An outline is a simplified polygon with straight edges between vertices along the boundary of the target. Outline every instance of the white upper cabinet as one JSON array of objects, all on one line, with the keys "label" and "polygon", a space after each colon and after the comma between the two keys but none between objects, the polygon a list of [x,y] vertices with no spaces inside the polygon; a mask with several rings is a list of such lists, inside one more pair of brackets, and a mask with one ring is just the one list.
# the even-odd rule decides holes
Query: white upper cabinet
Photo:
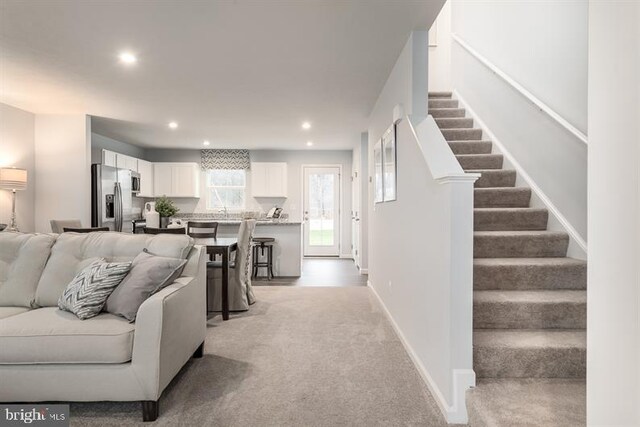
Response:
[{"label": "white upper cabinet", "polygon": [[144,160],[138,159],[137,163],[138,167],[138,172],[140,175],[140,192],[138,193],[138,197],[154,197],[154,190],[153,192],[154,185],[154,181],[153,164],[150,162]]},{"label": "white upper cabinet", "polygon": [[198,164],[194,163],[153,163],[154,173],[153,188],[155,196],[181,197],[200,198],[200,172]]},{"label": "white upper cabinet", "polygon": [[117,167],[116,159],[117,153],[107,150],[102,150],[102,163],[103,165],[113,167]]},{"label": "white upper cabinet", "polygon": [[252,181],[251,188],[253,197],[270,197],[287,198],[287,164],[279,162],[251,162],[251,173]]}]

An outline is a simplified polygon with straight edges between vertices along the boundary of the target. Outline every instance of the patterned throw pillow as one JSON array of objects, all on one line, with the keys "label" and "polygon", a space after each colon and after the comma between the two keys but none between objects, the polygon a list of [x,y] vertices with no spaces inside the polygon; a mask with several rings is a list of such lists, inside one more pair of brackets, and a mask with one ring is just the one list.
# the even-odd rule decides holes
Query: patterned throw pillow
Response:
[{"label": "patterned throw pillow", "polygon": [[132,262],[107,263],[102,259],[93,262],[78,273],[68,285],[58,301],[58,307],[63,310],[73,313],[79,318],[83,320],[93,317],[99,314],[111,293],[120,283],[130,270]]}]

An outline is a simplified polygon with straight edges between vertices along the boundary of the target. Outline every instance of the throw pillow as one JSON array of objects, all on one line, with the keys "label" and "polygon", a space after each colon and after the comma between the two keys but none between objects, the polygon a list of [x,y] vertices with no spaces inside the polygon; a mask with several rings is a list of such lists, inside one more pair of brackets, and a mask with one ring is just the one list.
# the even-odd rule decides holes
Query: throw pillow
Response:
[{"label": "throw pillow", "polygon": [[120,283],[129,271],[132,263],[128,262],[106,263],[103,258],[93,262],[78,273],[68,285],[58,300],[58,307],[63,310],[73,313],[79,318],[83,320],[96,316],[101,312],[107,299],[112,292]]},{"label": "throw pillow", "polygon": [[131,271],[109,297],[105,306],[106,311],[123,317],[132,322],[136,319],[138,309],[147,298],[175,281],[180,275],[187,261],[186,260],[152,255],[146,249],[133,260]]}]

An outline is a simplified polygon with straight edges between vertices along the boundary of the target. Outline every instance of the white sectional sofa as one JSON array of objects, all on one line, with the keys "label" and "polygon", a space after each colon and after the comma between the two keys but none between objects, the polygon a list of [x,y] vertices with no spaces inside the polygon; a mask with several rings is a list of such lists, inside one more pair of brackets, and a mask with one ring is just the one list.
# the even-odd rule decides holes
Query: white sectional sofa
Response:
[{"label": "white sectional sofa", "polygon": [[[204,248],[193,246],[193,240],[187,236],[171,235],[135,235],[112,232],[47,234],[28,234],[1,232],[0,238],[0,402],[81,401],[141,401],[144,421],[154,421],[158,415],[158,401],[164,389],[189,358],[202,356],[206,327],[205,293],[206,261]],[[175,282],[148,298],[139,309],[135,323],[129,323],[126,319],[104,312],[89,320],[80,320],[74,314],[57,309],[57,300],[76,273],[100,256],[108,261],[131,260],[145,248],[155,255],[188,259],[182,274]]]}]

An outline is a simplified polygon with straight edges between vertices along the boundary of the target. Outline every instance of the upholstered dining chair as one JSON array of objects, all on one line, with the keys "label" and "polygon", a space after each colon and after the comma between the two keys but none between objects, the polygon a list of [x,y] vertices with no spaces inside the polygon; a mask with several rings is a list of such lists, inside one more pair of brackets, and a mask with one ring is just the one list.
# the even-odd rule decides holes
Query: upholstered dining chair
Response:
[{"label": "upholstered dining chair", "polygon": [[[256,219],[242,220],[239,228],[237,248],[234,261],[230,263],[228,291],[229,311],[246,311],[255,300],[251,282],[251,243],[256,224]],[[209,306],[212,307],[212,311],[222,311],[222,286],[221,273],[222,261],[211,261],[207,263],[207,285],[210,289],[209,296],[212,300]]]},{"label": "upholstered dining chair", "polygon": [[64,227],[71,228],[81,228],[82,226],[80,219],[71,219],[69,220],[50,220],[51,229],[53,233],[59,234],[64,232]]}]

